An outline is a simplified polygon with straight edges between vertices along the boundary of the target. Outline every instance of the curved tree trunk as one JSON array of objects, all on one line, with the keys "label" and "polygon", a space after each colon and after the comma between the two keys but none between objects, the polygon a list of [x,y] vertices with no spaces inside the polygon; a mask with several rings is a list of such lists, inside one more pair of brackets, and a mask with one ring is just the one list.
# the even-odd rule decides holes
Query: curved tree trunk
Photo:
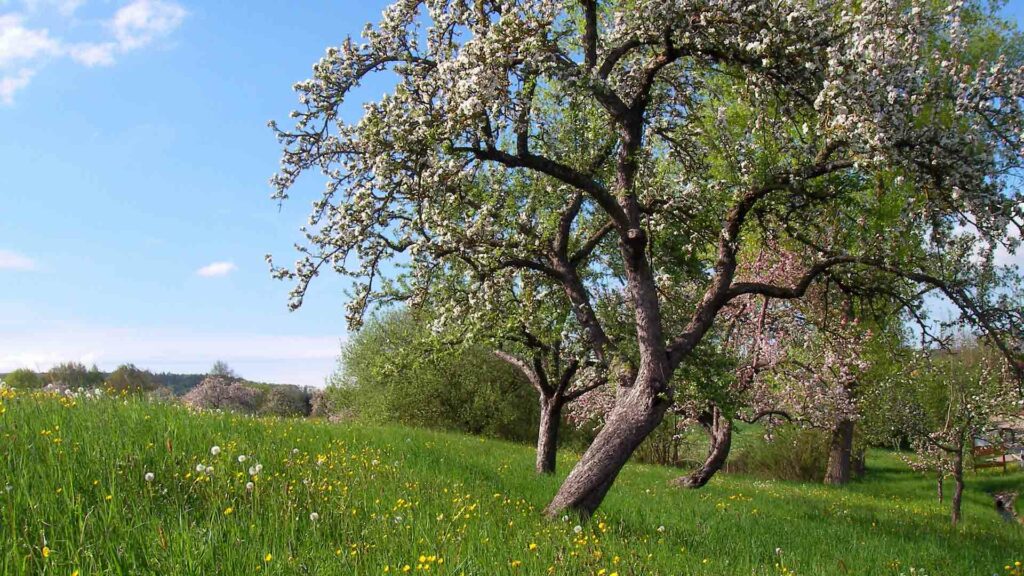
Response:
[{"label": "curved tree trunk", "polygon": [[951,522],[954,527],[959,523],[961,516],[961,506],[964,487],[963,460],[963,451],[961,447],[960,451],[954,454],[953,471],[954,482],[955,481],[953,494],[951,500]]},{"label": "curved tree trunk", "polygon": [[536,473],[541,474],[551,474],[555,472],[556,466],[557,447],[561,416],[562,400],[559,396],[548,397],[542,396],[540,403],[540,422],[538,432],[536,460]]},{"label": "curved tree trunk", "polygon": [[609,415],[604,426],[561,486],[545,512],[549,517],[556,517],[566,511],[571,510],[586,519],[597,509],[616,477],[634,451],[661,422],[671,402],[668,398],[659,398],[656,386],[638,379],[638,383],[624,390]]},{"label": "curved tree trunk", "polygon": [[847,419],[840,421],[832,432],[829,457],[824,482],[831,485],[842,485],[850,482],[851,468],[851,461],[854,432],[854,421]]},{"label": "curved tree trunk", "polygon": [[706,459],[702,465],[688,475],[677,478],[672,483],[678,486],[694,489],[702,487],[724,466],[731,448],[732,430],[732,421],[724,415],[718,407],[714,406],[711,411],[703,414],[697,419],[708,432],[710,437],[709,451]]}]

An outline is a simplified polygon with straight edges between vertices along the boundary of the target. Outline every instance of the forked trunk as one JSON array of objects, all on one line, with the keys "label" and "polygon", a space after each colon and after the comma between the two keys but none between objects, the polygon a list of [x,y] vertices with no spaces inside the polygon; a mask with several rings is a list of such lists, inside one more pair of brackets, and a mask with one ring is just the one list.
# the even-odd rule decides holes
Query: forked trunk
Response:
[{"label": "forked trunk", "polygon": [[588,518],[598,507],[620,471],[634,451],[661,422],[670,403],[667,399],[660,399],[653,386],[638,384],[624,390],[608,417],[604,426],[566,479],[544,512],[550,517],[556,517],[567,511],[573,511],[584,519]]},{"label": "forked trunk", "polygon": [[678,486],[694,489],[702,487],[724,466],[730,451],[732,435],[732,420],[725,416],[716,405],[705,417],[697,419],[708,432],[710,437],[710,445],[708,455],[702,466],[692,472],[688,475],[677,478],[672,483]]},{"label": "forked trunk", "polygon": [[841,485],[846,484],[850,481],[851,469],[851,461],[854,432],[854,421],[847,419],[843,419],[837,425],[832,434],[829,457],[824,482],[831,485]]},{"label": "forked trunk", "polygon": [[964,488],[963,461],[963,450],[962,449],[954,455],[953,470],[953,477],[955,482],[953,494],[951,500],[951,522],[954,527],[959,523],[961,516],[961,510],[962,496]]},{"label": "forked trunk", "polygon": [[558,437],[561,417],[562,399],[558,397],[542,397],[540,403],[540,422],[538,432],[536,463],[536,473],[541,474],[550,474],[555,473]]}]

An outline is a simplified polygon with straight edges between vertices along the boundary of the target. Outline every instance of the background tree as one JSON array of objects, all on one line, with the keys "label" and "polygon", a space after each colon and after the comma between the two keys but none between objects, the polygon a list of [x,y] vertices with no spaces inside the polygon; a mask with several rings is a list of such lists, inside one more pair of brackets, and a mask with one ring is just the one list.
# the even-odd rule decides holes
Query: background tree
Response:
[{"label": "background tree", "polygon": [[29,389],[43,388],[44,384],[43,378],[31,370],[23,368],[14,371],[3,377],[3,381],[12,388]]},{"label": "background tree", "polygon": [[129,363],[120,365],[106,380],[106,386],[116,392],[137,393],[153,391],[159,387],[159,385],[150,372],[138,368],[133,364]]},{"label": "background tree", "polygon": [[[328,184],[315,205],[296,267],[272,269],[277,277],[295,280],[291,306],[299,306],[309,282],[326,267],[355,280],[348,320],[356,327],[368,307],[397,300],[444,302],[435,279],[457,266],[468,266],[473,306],[454,298],[445,314],[471,319],[521,274],[536,274],[561,288],[597,362],[606,366],[617,396],[605,424],[546,509],[553,516],[569,508],[587,516],[597,508],[630,455],[659,424],[675,400],[674,376],[709,336],[724,306],[745,294],[797,300],[830,270],[888,274],[895,283],[935,286],[989,334],[1013,332],[1013,317],[992,294],[974,289],[977,250],[959,250],[970,243],[1017,248],[1008,226],[1020,226],[1020,200],[1008,184],[1021,167],[1021,53],[982,7],[970,2],[757,0],[609,1],[502,0],[476,3],[397,1],[364,34],[364,43],[346,41],[316,64],[313,78],[295,85],[301,99],[294,129],[276,131],[285,149],[275,185],[282,200],[303,171],[320,170]],[[742,280],[750,264],[743,246],[769,239],[795,252],[803,271],[793,285]],[[366,103],[358,123],[345,123],[338,109],[364,77],[388,69],[396,74],[394,88],[377,102]],[[598,296],[619,288],[632,325],[630,338],[620,339],[596,313]],[[970,225],[974,241],[956,234]]]},{"label": "background tree", "polygon": [[104,383],[104,376],[95,365],[88,369],[80,362],[69,361],[53,366],[46,374],[46,380],[48,384],[57,385],[72,389],[83,388],[98,388]]},{"label": "background tree", "polygon": [[208,373],[209,375],[227,378],[239,378],[238,374],[225,362],[221,360],[217,360],[213,365]]}]

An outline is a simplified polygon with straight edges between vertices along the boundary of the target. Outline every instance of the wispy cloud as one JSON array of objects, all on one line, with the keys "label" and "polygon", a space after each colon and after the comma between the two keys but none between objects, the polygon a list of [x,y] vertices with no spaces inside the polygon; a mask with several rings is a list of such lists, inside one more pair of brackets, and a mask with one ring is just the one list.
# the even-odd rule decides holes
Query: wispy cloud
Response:
[{"label": "wispy cloud", "polygon": [[[182,6],[171,1],[157,0],[135,0],[118,9],[104,24],[103,29],[108,31],[109,37],[70,43],[51,35],[49,29],[28,24],[25,15],[16,13],[0,14],[0,102],[9,105],[13,103],[15,93],[27,86],[35,73],[51,58],[65,57],[88,67],[113,65],[119,55],[140,49],[168,36],[181,26],[188,13]],[[41,13],[55,13],[65,21],[71,19],[77,9],[83,4],[83,0],[25,0],[24,6],[29,16],[35,16]]]},{"label": "wispy cloud", "polygon": [[21,254],[12,251],[0,249],[0,270],[6,270],[27,271],[34,270],[37,268],[35,261]]},{"label": "wispy cloud", "polygon": [[187,14],[186,10],[180,6],[171,2],[165,2],[158,0],[137,0],[117,10],[111,24],[116,38],[122,50],[131,50],[144,47],[157,39],[168,35],[181,25]]},{"label": "wispy cloud", "polygon": [[216,277],[225,276],[238,269],[237,266],[231,262],[221,262],[214,262],[200,268],[196,272],[197,275],[204,277]]}]

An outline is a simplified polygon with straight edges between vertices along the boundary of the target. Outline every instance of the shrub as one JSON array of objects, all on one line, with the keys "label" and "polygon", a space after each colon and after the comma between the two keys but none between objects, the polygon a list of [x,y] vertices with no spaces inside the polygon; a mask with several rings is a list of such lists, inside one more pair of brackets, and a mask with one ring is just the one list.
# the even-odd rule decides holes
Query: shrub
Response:
[{"label": "shrub", "polygon": [[259,410],[260,414],[280,416],[308,416],[311,410],[309,393],[295,385],[273,385],[267,391],[262,405]]},{"label": "shrub", "polygon": [[828,459],[829,445],[829,435],[823,431],[814,429],[806,429],[791,425],[784,425],[774,429],[771,434],[771,440],[763,440],[756,442],[733,454],[728,464],[728,471],[770,479],[816,482],[823,481]]},{"label": "shrub", "polygon": [[119,392],[138,393],[151,391],[156,389],[158,385],[150,372],[140,369],[130,363],[119,366],[107,379],[106,384],[107,387]]},{"label": "shrub", "polygon": [[43,378],[31,370],[27,369],[18,369],[6,375],[3,379],[9,387],[13,388],[28,389],[35,389],[42,388],[44,384]]},{"label": "shrub", "polygon": [[404,309],[390,311],[372,319],[343,346],[339,362],[339,370],[332,378],[327,394],[335,412],[351,412],[360,418],[375,422],[396,422],[415,426],[441,428],[522,441],[535,438],[538,414],[537,400],[532,389],[519,372],[493,355],[490,349],[480,346],[455,345],[445,341],[450,335],[436,335],[430,329],[428,319]]}]

